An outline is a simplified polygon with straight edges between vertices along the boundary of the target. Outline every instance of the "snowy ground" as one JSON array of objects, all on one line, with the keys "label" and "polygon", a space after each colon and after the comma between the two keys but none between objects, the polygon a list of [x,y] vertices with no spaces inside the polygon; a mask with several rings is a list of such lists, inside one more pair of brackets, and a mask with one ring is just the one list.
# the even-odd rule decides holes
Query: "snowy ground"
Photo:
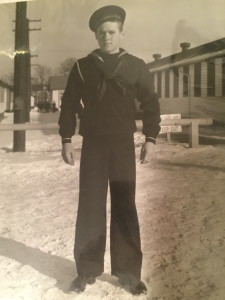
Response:
[{"label": "snowy ground", "polygon": [[[116,278],[110,276],[109,244],[105,256],[105,272],[94,285],[88,287],[82,295],[67,294],[69,285],[76,273],[73,258],[74,227],[77,208],[79,163],[81,139],[78,135],[73,140],[77,155],[76,167],[71,167],[63,163],[60,154],[61,144],[56,131],[47,132],[33,131],[27,133],[27,153],[12,153],[12,133],[0,132],[0,211],[0,300],[56,300],[89,299],[126,300],[130,299],[167,300],[225,300],[225,295],[225,189],[225,146],[201,146],[196,149],[189,149],[186,144],[168,144],[160,138],[156,148],[156,159],[152,164],[141,165],[138,160],[141,144],[143,139],[140,133],[135,134],[137,157],[137,202],[141,231],[143,254],[143,268],[142,277],[148,287],[149,292],[147,296],[132,296],[118,284]],[[32,121],[55,121],[58,116],[52,113],[46,114],[31,113]],[[9,113],[3,123],[12,121]],[[110,206],[107,213],[110,214]]]}]

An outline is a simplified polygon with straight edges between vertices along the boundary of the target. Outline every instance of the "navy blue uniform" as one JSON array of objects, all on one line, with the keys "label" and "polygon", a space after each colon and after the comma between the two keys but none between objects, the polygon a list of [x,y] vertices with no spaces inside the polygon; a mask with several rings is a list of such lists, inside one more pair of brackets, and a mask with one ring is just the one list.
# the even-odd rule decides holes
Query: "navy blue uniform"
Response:
[{"label": "navy blue uniform", "polygon": [[71,72],[63,98],[59,122],[61,138],[70,138],[75,132],[76,120],[75,113],[81,110],[81,99],[84,106],[81,115],[79,132],[83,137],[83,142],[80,167],[80,189],[74,252],[78,275],[88,277],[101,275],[104,270],[104,258],[106,239],[106,201],[108,184],[110,188],[111,206],[110,247],[111,255],[111,273],[120,278],[125,278],[133,284],[138,283],[141,276],[142,254],[141,250],[139,226],[135,202],[135,186],[136,182],[135,153],[133,134],[136,130],[135,119],[136,108],[135,99],[140,101],[143,112],[143,135],[155,139],[160,131],[160,116],[158,98],[154,91],[151,76],[145,64],[142,60],[127,53],[122,48],[118,54],[104,54],[97,50],[76,63]]}]

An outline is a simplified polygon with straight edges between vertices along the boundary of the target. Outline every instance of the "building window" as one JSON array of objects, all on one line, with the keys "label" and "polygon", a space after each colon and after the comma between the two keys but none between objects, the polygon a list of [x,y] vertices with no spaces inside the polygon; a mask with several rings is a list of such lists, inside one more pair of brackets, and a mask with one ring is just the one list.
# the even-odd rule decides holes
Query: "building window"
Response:
[{"label": "building window", "polygon": [[207,71],[208,69],[207,76],[207,92],[208,90],[207,95],[210,96],[215,96],[215,62],[213,61],[208,61],[207,64]]},{"label": "building window", "polygon": [[183,68],[183,97],[188,97],[189,95],[189,65],[184,65]]},{"label": "building window", "polygon": [[225,96],[225,57],[223,57],[222,60],[222,96]]},{"label": "building window", "polygon": [[197,63],[195,64],[194,65],[194,96],[196,97],[200,97],[201,95],[201,63]]},{"label": "building window", "polygon": [[168,98],[169,98],[169,94],[170,90],[169,92],[170,82],[170,77],[169,70],[166,70],[165,73],[165,97]]},{"label": "building window", "polygon": [[179,75],[178,68],[174,68],[174,97],[178,97],[179,91]]},{"label": "building window", "polygon": [[158,72],[158,81],[157,86],[158,84],[157,89],[157,93],[160,98],[161,96],[161,92],[162,80],[162,76],[161,72]]}]

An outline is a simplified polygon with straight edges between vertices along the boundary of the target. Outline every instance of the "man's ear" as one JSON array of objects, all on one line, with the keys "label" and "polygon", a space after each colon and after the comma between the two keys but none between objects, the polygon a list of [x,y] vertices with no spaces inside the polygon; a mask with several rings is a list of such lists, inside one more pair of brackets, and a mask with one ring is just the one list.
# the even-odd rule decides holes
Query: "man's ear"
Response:
[{"label": "man's ear", "polygon": [[123,39],[125,35],[125,33],[124,28],[121,32],[121,39]]}]

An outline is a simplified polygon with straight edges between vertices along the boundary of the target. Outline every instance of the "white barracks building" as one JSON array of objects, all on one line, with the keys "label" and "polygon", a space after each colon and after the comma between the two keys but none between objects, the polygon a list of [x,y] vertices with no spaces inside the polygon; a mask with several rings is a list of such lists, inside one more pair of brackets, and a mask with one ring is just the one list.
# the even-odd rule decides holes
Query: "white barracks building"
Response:
[{"label": "white barracks building", "polygon": [[211,117],[215,120],[220,122],[225,123],[225,38],[193,48],[190,48],[190,43],[181,43],[182,52],[163,58],[158,54],[154,54],[155,61],[148,63],[149,70],[153,74],[155,89],[160,98],[161,114],[168,114],[181,113],[181,117]]}]

